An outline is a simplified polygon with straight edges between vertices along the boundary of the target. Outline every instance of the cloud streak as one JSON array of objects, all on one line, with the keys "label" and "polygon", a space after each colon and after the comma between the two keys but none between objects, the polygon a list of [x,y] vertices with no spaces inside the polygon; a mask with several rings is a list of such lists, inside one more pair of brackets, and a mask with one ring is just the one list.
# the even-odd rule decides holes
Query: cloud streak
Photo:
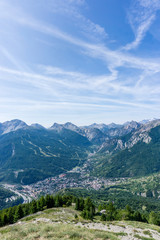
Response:
[{"label": "cloud streak", "polygon": [[124,47],[121,49],[127,50],[131,50],[136,48],[140,45],[144,38],[147,32],[156,18],[156,14],[157,12],[160,8],[160,1],[158,0],[149,1],[147,0],[135,0],[137,1],[132,1],[132,6],[129,12],[128,11],[128,16],[130,24],[134,32],[135,36],[135,40]]},{"label": "cloud streak", "polygon": [[[85,50],[85,53],[94,58],[98,58],[105,62],[111,71],[115,68],[120,66],[131,67],[143,70],[147,69],[153,71],[153,72],[160,71],[160,63],[158,58],[156,62],[155,59],[146,59],[135,57],[123,52],[124,51],[114,50],[114,51],[101,44],[96,44],[88,42],[85,41],[72,35],[68,34],[64,32],[52,25],[46,24],[31,17],[22,12],[18,14],[17,15],[15,11],[14,13],[14,9],[10,9],[11,13],[13,10],[13,13],[8,15],[7,13],[7,18],[9,18],[17,23],[21,25],[29,28],[33,30],[62,40],[79,47]],[[139,35],[142,35],[145,28],[146,30],[150,20],[147,20],[149,21],[145,23],[145,26],[140,25],[139,31]],[[144,17],[142,17],[142,19],[147,19]],[[141,37],[140,36],[137,38],[141,39]],[[139,42],[139,40],[136,40],[136,42]],[[133,45],[138,43],[131,43],[133,44]]]},{"label": "cloud streak", "polygon": [[131,43],[128,44],[124,47],[121,49],[128,50],[134,49],[136,48],[140,45],[142,41],[145,36],[146,33],[150,27],[153,22],[155,18],[155,15],[151,15],[148,19],[139,25],[135,33],[135,40]]},{"label": "cloud streak", "polygon": [[[78,102],[88,102],[88,104],[92,102],[99,102],[103,106],[106,101],[112,106],[115,104],[120,106],[143,107],[149,107],[148,103],[144,104],[140,103],[153,94],[155,87],[151,87],[148,85],[141,86],[141,88],[137,87],[133,88],[134,87],[129,86],[113,81],[110,76],[91,76],[84,74],[76,72],[72,72],[64,71],[63,69],[45,66],[41,67],[42,74],[25,72],[20,71],[12,69],[5,68],[1,66],[0,69],[1,76],[0,79],[2,79],[6,82],[12,83],[12,89],[15,85],[18,92],[17,87],[19,87],[19,92],[25,85],[31,86],[32,92],[33,97],[34,95],[34,91],[40,90],[40,94],[39,98],[46,98],[46,94],[53,102],[57,99],[67,101],[74,102],[78,100]],[[128,94],[133,97],[133,101],[126,101],[126,97]],[[116,99],[118,94],[123,94],[121,93],[125,94],[122,99],[125,99],[125,100]],[[158,96],[160,93],[160,89],[157,88],[157,93],[154,93]],[[99,95],[99,98],[92,97],[93,94]],[[138,101],[139,95],[141,99],[143,97],[140,101]],[[90,97],[85,97],[90,95]],[[72,92],[72,95],[69,93]],[[39,73],[39,67],[38,70]],[[108,98],[105,97],[108,96]]]},{"label": "cloud streak", "polygon": [[44,34],[52,36],[67,42],[69,43],[80,47],[86,51],[86,54],[95,58],[98,58],[105,62],[109,67],[111,69],[121,66],[129,67],[133,67],[139,69],[145,70],[146,68],[150,70],[155,72],[160,71],[160,65],[159,60],[156,61],[153,59],[146,60],[146,59],[135,57],[122,52],[117,50],[113,51],[109,49],[105,46],[100,44],[94,44],[86,42],[80,39],[63,32],[56,28],[52,26],[45,25],[44,23],[36,21],[35,19],[19,18],[14,17],[16,18],[13,19],[20,24],[27,27],[31,28]]},{"label": "cloud streak", "polygon": [[106,39],[108,36],[104,28],[87,18],[82,14],[81,15],[81,10],[85,8],[88,8],[88,6],[85,0],[80,1],[74,0],[64,0],[60,2],[55,1],[51,1],[49,5],[50,11],[54,12],[55,13],[59,13],[68,17],[72,20],[73,23],[72,24],[76,26],[80,30],[83,35],[87,36],[87,38],[94,40],[100,41]]},{"label": "cloud streak", "polygon": [[[33,111],[42,109],[42,112],[61,109],[68,109],[72,111],[81,110],[87,111],[89,109],[105,112],[110,111],[129,111],[139,109],[139,111],[143,109],[151,111],[154,103],[154,110],[158,112],[159,102],[159,97],[160,91],[158,79],[160,75],[160,59],[137,57],[126,52],[137,47],[141,44],[141,43],[155,18],[158,7],[156,4],[149,11],[150,6],[147,5],[147,1],[142,0],[141,3],[143,11],[139,14],[140,1],[136,4],[135,11],[132,15],[137,16],[134,20],[131,18],[130,23],[135,34],[135,40],[124,47],[116,50],[112,50],[105,45],[102,41],[98,45],[96,40],[85,38],[86,40],[82,37],[84,33],[79,38],[77,35],[71,34],[43,21],[37,20],[37,18],[30,16],[10,6],[8,13],[3,12],[0,18],[8,19],[21,28],[28,29],[34,33],[38,33],[38,37],[46,40],[48,36],[52,41],[56,38],[66,46],[75,46],[79,55],[85,55],[94,61],[100,61],[107,69],[102,74],[88,73],[63,69],[59,67],[50,65],[34,65],[30,69],[22,64],[5,48],[1,45],[0,50],[6,58],[15,67],[11,68],[0,65],[0,80],[1,92],[6,88],[6,105],[4,99],[0,98],[0,105],[3,109],[8,106],[12,106],[12,100],[16,107],[22,109],[25,105],[27,109]],[[86,3],[83,1],[64,0],[65,10],[70,15],[74,12],[73,16],[77,15],[77,24],[80,24],[80,29],[86,24],[86,31],[92,32],[95,37],[100,36],[100,40],[108,36],[102,27],[97,25],[82,15],[76,7]],[[130,76],[130,73],[125,75],[125,71],[131,72],[134,71],[134,75]],[[61,9],[55,9],[55,11],[62,11],[62,5],[60,5]],[[4,81],[8,84],[4,87]],[[9,96],[11,92],[11,97],[9,102]],[[67,7],[67,1],[69,4]]]}]

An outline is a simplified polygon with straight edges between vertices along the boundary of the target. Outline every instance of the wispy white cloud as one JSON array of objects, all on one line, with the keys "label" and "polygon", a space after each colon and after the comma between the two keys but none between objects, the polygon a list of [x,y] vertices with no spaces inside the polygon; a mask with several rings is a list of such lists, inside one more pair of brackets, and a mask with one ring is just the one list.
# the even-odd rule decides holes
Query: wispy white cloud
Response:
[{"label": "wispy white cloud", "polygon": [[17,70],[23,71],[27,70],[25,71],[30,71],[31,73],[31,70],[26,64],[22,63],[22,61],[17,60],[16,57],[12,56],[14,55],[10,53],[5,47],[1,45],[0,47],[0,51],[1,53],[8,61],[9,62],[13,65],[14,69],[16,67]]},{"label": "wispy white cloud", "polygon": [[[15,85],[17,90],[18,87],[20,92],[23,85],[31,86],[33,97],[35,91],[36,93],[38,88],[40,90],[38,99],[45,97],[47,92],[48,99],[49,97],[53,102],[55,98],[61,100],[65,99],[65,101],[71,100],[70,102],[78,101],[82,102],[88,99],[88,103],[93,102],[101,102],[102,106],[104,102],[109,102],[111,105],[116,104],[126,106],[124,105],[129,105],[133,107],[138,106],[142,107],[142,103],[138,100],[139,98],[142,102],[152,95],[154,90],[155,86],[151,87],[148,85],[142,85],[139,89],[139,85],[134,87],[125,85],[123,82],[121,83],[117,81],[112,81],[111,76],[104,76],[106,75],[98,76],[89,76],[89,75],[76,72],[69,72],[59,68],[53,68],[49,67],[49,77],[47,71],[45,71],[42,73],[34,73],[17,71],[17,70],[0,67],[0,79],[6,82],[12,83],[11,89]],[[126,95],[132,96],[134,102],[126,100],[125,94]],[[88,95],[92,95],[95,94],[99,94],[100,98],[90,97],[85,98]],[[123,100],[117,99],[117,94],[123,95]],[[156,95],[159,95],[160,91],[157,90]],[[44,65],[42,69],[45,69]],[[148,104],[145,106],[148,107]],[[32,90],[32,86],[34,87]],[[9,86],[10,89],[10,83]],[[108,96],[108,98],[105,97]]]},{"label": "wispy white cloud", "polygon": [[[13,94],[10,101],[5,104],[0,97],[0,106],[10,106],[13,99],[15,99],[14,104],[21,109],[27,105],[27,109],[43,109],[51,110],[68,108],[73,109],[98,109],[119,111],[123,109],[123,111],[131,109],[148,109],[151,111],[153,107],[152,102],[154,100],[154,110],[158,111],[160,90],[159,85],[153,76],[160,73],[160,59],[149,59],[140,57],[136,57],[122,50],[112,50],[103,44],[97,44],[92,41],[82,39],[72,34],[69,34],[52,25],[43,22],[14,9],[10,5],[10,10],[5,17],[5,13],[0,16],[11,20],[15,23],[31,30],[52,38],[56,38],[72,45],[77,46],[78,51],[85,54],[95,60],[100,59],[106,66],[106,70],[107,74],[98,75],[94,74],[88,74],[76,71],[67,70],[54,66],[50,66],[38,65],[38,67],[32,66],[32,70],[26,68],[7,50],[1,46],[0,50],[7,59],[12,63],[15,68],[8,68],[0,65],[0,87],[2,80],[8,82],[8,90],[10,87],[10,83],[12,83],[12,88],[18,88],[15,90],[21,92],[22,86],[24,84],[23,88],[30,86],[30,91],[32,96],[30,101],[26,100],[29,94],[24,92],[24,97]],[[155,13],[152,9],[150,16],[143,11],[142,16],[137,17],[138,28],[135,27],[135,23],[133,21],[133,27],[136,37],[134,41],[126,46],[125,49],[129,50],[139,46],[155,17]],[[79,13],[77,18],[87,25],[87,31],[95,32],[95,35],[105,35],[104,29],[97,25],[91,22],[82,15],[75,9],[71,10]],[[127,69],[135,69],[136,76],[132,76],[132,85],[128,84],[128,77],[120,77],[120,67]],[[76,4],[84,4],[84,1],[77,1]],[[148,77],[152,76],[152,84]],[[148,4],[144,0],[143,5]],[[65,11],[71,11],[69,8]],[[34,95],[37,98],[35,102]],[[66,1],[72,3],[73,1]]]},{"label": "wispy white cloud", "polygon": [[[75,98],[75,102],[71,101],[46,101],[34,100],[30,100],[23,98],[14,99],[12,98],[0,97],[0,107],[6,108],[8,105],[9,109],[12,105],[13,106],[17,108],[30,109],[36,110],[34,109],[55,109],[64,108],[62,109],[69,108],[75,108],[80,107],[83,109],[87,109],[91,108],[96,109],[94,108],[109,109],[130,109],[131,105],[134,109],[139,108],[151,109],[153,108],[151,104],[147,104],[127,102],[120,101],[112,99],[106,99],[106,104],[105,101],[102,105],[101,99],[95,103],[94,104],[95,98],[93,102],[90,100],[94,99],[90,98],[87,99],[91,102],[83,101],[76,101],[79,100]],[[114,103],[116,104],[110,104],[110,102]],[[82,96],[82,100],[84,100],[83,98]],[[158,107],[157,105],[157,109],[158,111]]]},{"label": "wispy white cloud", "polygon": [[140,24],[137,29],[135,33],[135,40],[132,42],[128,44],[125,47],[121,48],[125,50],[130,50],[135,48],[139,46],[140,45],[142,41],[145,36],[146,33],[150,27],[153,22],[155,18],[155,15],[151,15],[148,19]]},{"label": "wispy white cloud", "polygon": [[[52,73],[54,75],[52,77],[36,75],[32,75],[32,79],[32,84],[38,85],[39,88],[43,88],[47,91],[54,94],[58,96],[60,87],[64,87],[70,89],[79,90],[87,90],[92,91],[95,93],[99,93],[111,95],[115,96],[115,94],[121,93],[130,94],[135,97],[139,95],[143,94],[143,92],[149,90],[144,87],[138,90],[138,84],[135,79],[135,88],[127,86],[122,82],[121,84],[118,80],[118,76],[119,74],[117,68],[121,66],[128,68],[133,68],[143,70],[142,77],[137,81],[141,83],[145,76],[146,68],[153,74],[160,71],[160,65],[159,60],[149,59],[148,60],[132,56],[127,54],[120,51],[111,51],[106,47],[102,45],[92,44],[75,37],[67,34],[52,26],[45,25],[44,23],[36,21],[35,19],[23,17],[19,17],[14,15],[14,20],[19,23],[32,29],[54,37],[58,38],[75,45],[80,47],[85,50],[88,55],[93,57],[98,58],[105,62],[110,74],[102,76],[87,76],[80,73],[70,72],[65,72],[61,69],[49,68],[48,66],[45,70],[47,74]],[[28,73],[23,73],[23,78],[27,77],[31,77]],[[61,78],[56,78],[58,74]],[[36,76],[37,81],[34,80]]]},{"label": "wispy white cloud", "polygon": [[[105,81],[105,76],[93,76],[93,77],[77,72],[69,72],[59,68],[49,67],[50,71],[48,73],[44,70],[46,66],[43,66],[43,72],[41,73],[38,67],[38,73],[22,72],[17,70],[0,67],[0,87],[2,78],[5,83],[9,82],[8,86],[5,85],[5,89],[1,88],[0,93],[0,105],[1,111],[9,119],[14,117],[18,118],[27,119],[27,115],[38,115],[40,120],[43,115],[50,116],[50,120],[44,121],[44,125],[49,125],[51,121],[55,121],[55,114],[60,117],[63,111],[66,117],[68,114],[72,114],[72,122],[75,114],[76,117],[81,112],[81,114],[88,114],[92,117],[93,112],[100,113],[100,117],[102,113],[116,112],[117,114],[123,112],[132,112],[137,111],[141,110],[152,113],[153,109],[153,100],[154,102],[154,111],[159,112],[159,100],[160,88],[157,88],[155,93],[155,86],[145,85],[134,87],[129,86],[113,81],[108,81],[108,85]],[[101,88],[97,87],[96,83],[100,81],[102,80]],[[87,82],[83,80],[87,78]],[[79,84],[75,84],[76,80]],[[2,90],[5,94],[1,94]],[[154,96],[154,100],[150,98]],[[10,111],[13,114],[10,116]],[[65,121],[64,116],[62,121]],[[45,69],[48,69],[47,65]],[[36,119],[31,121],[37,121]]]},{"label": "wispy white cloud", "polygon": [[158,0],[154,0],[150,1],[146,0],[138,0],[138,1],[140,5],[149,9],[152,8],[151,11],[152,11],[152,9],[158,10],[159,8],[160,10],[160,1]]},{"label": "wispy white cloud", "polygon": [[46,35],[49,35],[55,38],[57,38],[72,44],[80,47],[85,50],[85,53],[93,57],[98,58],[102,60],[106,63],[108,68],[112,70],[117,67],[121,66],[130,67],[136,67],[134,68],[145,70],[146,68],[152,71],[160,71],[160,64],[159,59],[155,60],[156,59],[146,59],[135,57],[121,51],[117,50],[111,50],[105,46],[101,44],[96,44],[88,42],[67,33],[59,29],[52,25],[46,24],[33,18],[32,16],[29,16],[22,12],[18,11],[18,15],[16,11],[9,6],[11,8],[10,11],[10,15],[8,12],[7,17],[19,24],[23,26],[31,28],[32,30],[40,32]]},{"label": "wispy white cloud", "polygon": [[135,36],[135,40],[124,47],[122,49],[126,50],[130,50],[136,48],[140,45],[144,38],[147,32],[154,21],[155,20],[157,11],[160,9],[160,0],[155,0],[151,1],[145,0],[138,0],[134,1],[132,0],[132,5],[130,11],[128,12],[128,16],[130,24],[134,32]]},{"label": "wispy white cloud", "polygon": [[72,19],[72,24],[76,26],[76,29],[78,26],[79,31],[89,38],[90,39],[98,40],[99,41],[103,40],[108,37],[108,35],[103,27],[96,23],[95,23],[86,17],[81,13],[81,10],[85,8],[88,8],[88,6],[85,0],[80,1],[76,0],[64,0],[60,2],[55,1],[51,1],[49,5],[50,10],[54,12],[55,13],[60,13],[64,16],[66,16]]},{"label": "wispy white cloud", "polygon": [[[51,67],[46,67],[46,71],[44,65],[41,69],[45,71],[41,73],[43,74],[20,71],[0,66],[0,72],[1,74],[0,79],[4,79],[7,81],[11,82],[15,81],[16,84],[21,83],[23,78],[23,83],[26,83],[31,85],[39,89],[45,90],[49,93],[53,94],[53,92],[55,96],[59,96],[59,91],[62,91],[62,89],[68,89],[69,92],[72,88],[72,90],[77,91],[86,90],[96,92],[100,92],[104,91],[104,85],[106,87],[104,92],[107,92],[108,88],[112,89],[112,92],[116,87],[117,89],[116,83],[115,86],[109,82],[115,77],[108,75],[94,76],[80,73],[78,72],[72,72],[64,71],[63,69]],[[103,86],[101,90],[100,86]],[[49,68],[49,73],[48,71]]]}]

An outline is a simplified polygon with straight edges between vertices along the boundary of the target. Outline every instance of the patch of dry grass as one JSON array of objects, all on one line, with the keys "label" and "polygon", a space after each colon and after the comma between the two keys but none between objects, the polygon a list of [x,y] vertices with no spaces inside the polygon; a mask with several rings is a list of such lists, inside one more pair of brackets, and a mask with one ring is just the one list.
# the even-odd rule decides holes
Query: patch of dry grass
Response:
[{"label": "patch of dry grass", "polygon": [[78,240],[96,240],[94,239],[101,240],[118,240],[118,237],[113,233],[103,232],[105,231],[94,230],[77,227],[72,224],[68,224],[60,223],[62,224],[52,223],[34,223],[34,225],[31,221],[31,223],[15,225],[13,226],[9,226],[1,229],[0,232],[0,240],[31,240],[49,240],[47,239],[60,240],[58,239],[65,240],[69,239]]},{"label": "patch of dry grass", "polygon": [[136,228],[139,228],[144,230],[149,229],[154,230],[158,232],[160,232],[160,227],[155,225],[153,225],[146,223],[141,222],[129,221],[124,222],[128,225],[132,226]]}]

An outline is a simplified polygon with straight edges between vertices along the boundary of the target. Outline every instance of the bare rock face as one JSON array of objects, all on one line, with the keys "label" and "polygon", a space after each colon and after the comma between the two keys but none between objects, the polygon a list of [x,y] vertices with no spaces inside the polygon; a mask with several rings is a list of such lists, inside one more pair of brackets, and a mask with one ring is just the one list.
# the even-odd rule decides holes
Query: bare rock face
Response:
[{"label": "bare rock face", "polygon": [[0,128],[0,130],[1,134],[5,134],[13,131],[16,131],[23,128],[24,129],[28,127],[28,125],[24,122],[20,120],[16,119],[15,120],[7,121],[3,123],[1,123]]},{"label": "bare rock face", "polygon": [[[145,124],[134,122],[136,121],[128,122],[117,128],[108,130],[109,140],[107,138],[100,147],[99,150],[99,151],[108,153],[108,151],[111,152],[127,149],[125,148],[131,148],[136,144],[141,141],[147,144],[149,144],[150,143],[152,139],[149,134],[150,130],[160,125],[160,120],[152,120],[154,121],[149,121],[145,122]],[[125,137],[128,136],[127,138]]]},{"label": "bare rock face", "polygon": [[160,125],[160,120],[152,120],[154,121],[150,121],[145,124],[143,124],[138,128],[137,129],[137,130],[133,132],[132,136],[129,140],[129,141],[125,143],[125,147],[131,148],[132,147],[137,143],[140,141],[142,141],[147,144],[149,144],[151,141],[152,140],[150,136],[149,137],[149,132],[151,129],[156,127]]},{"label": "bare rock face", "polygon": [[60,132],[64,129],[63,124],[54,123],[49,129],[52,130],[56,130],[54,131]]},{"label": "bare rock face", "polygon": [[117,142],[116,150],[119,149],[124,149],[123,141],[119,139]]},{"label": "bare rock face", "polygon": [[[131,148],[140,141],[142,141],[148,145],[152,140],[149,135],[149,131],[156,126],[160,125],[160,119],[155,119],[151,121],[137,122],[135,121],[127,122],[121,125],[113,123],[109,124],[101,124],[93,123],[92,125],[79,127],[74,124],[70,122],[63,124],[54,123],[48,130],[53,130],[60,133],[66,129],[77,133],[87,138],[93,144],[97,145],[98,151],[109,152],[123,150],[126,148]],[[33,124],[29,126],[24,122],[20,120],[17,119],[9,121],[0,124],[0,135],[19,130],[20,129],[26,129],[33,128],[39,130],[45,129],[44,127],[38,124]]]},{"label": "bare rock face", "polygon": [[66,122],[68,123],[63,124],[63,127],[70,130],[78,132],[79,131],[79,127],[78,127],[70,122]]}]

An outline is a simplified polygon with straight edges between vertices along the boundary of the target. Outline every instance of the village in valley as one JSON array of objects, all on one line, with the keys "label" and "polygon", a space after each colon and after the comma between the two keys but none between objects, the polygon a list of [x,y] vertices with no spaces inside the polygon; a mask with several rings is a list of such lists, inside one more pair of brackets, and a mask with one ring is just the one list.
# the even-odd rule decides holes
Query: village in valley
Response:
[{"label": "village in valley", "polygon": [[[109,179],[100,178],[92,176],[90,176],[89,171],[89,167],[88,165],[90,161],[87,162],[87,163],[82,166],[84,167],[77,167],[65,173],[61,174],[57,176],[47,178],[42,181],[37,181],[39,182],[29,185],[16,185],[4,184],[3,186],[7,189],[15,193],[17,197],[21,197],[23,198],[23,202],[26,203],[38,198],[42,195],[51,194],[55,194],[64,189],[75,188],[84,188],[88,190],[91,189],[98,190],[104,187],[111,186],[118,184],[122,182],[125,182],[127,180],[125,178]],[[9,200],[8,198],[7,201],[13,201],[12,196]],[[14,199],[16,198],[14,195]]]}]

